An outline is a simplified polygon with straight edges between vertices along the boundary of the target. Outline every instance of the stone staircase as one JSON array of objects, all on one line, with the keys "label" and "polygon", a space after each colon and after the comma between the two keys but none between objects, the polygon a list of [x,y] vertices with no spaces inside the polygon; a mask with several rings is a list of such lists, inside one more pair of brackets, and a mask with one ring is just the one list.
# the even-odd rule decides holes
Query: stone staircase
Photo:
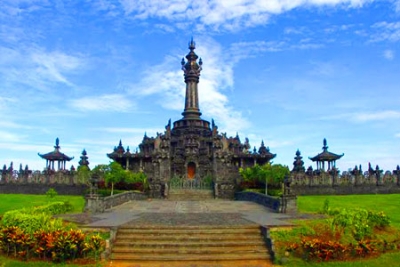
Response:
[{"label": "stone staircase", "polygon": [[111,261],[122,266],[128,262],[137,264],[141,263],[150,264],[145,266],[159,266],[155,263],[177,263],[182,264],[176,266],[190,266],[190,264],[202,264],[199,266],[213,266],[208,264],[223,264],[228,262],[228,266],[243,266],[237,263],[244,262],[247,264],[253,260],[261,264],[255,266],[271,266],[270,254],[261,233],[260,227],[256,225],[248,225],[246,226],[163,226],[158,227],[144,226],[126,226],[119,228],[116,235],[116,239],[112,246],[111,255]]},{"label": "stone staircase", "polygon": [[170,189],[169,192],[167,199],[173,201],[198,201],[214,199],[214,195],[213,190],[205,189]]}]

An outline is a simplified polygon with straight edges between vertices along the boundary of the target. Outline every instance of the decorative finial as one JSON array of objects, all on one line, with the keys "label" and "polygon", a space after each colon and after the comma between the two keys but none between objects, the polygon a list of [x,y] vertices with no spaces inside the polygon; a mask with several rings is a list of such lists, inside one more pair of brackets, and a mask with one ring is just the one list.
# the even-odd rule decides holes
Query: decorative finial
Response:
[{"label": "decorative finial", "polygon": [[190,43],[189,44],[189,48],[190,50],[194,50],[195,48],[195,41],[194,43],[193,38],[192,36]]},{"label": "decorative finial", "polygon": [[119,147],[123,146],[122,145],[122,140],[120,139],[119,143]]},{"label": "decorative finial", "polygon": [[325,137],[323,140],[323,150],[326,151],[327,151],[328,147],[327,145],[327,141]]},{"label": "decorative finial", "polygon": [[87,154],[86,150],[84,149],[83,148],[82,155],[86,156]]},{"label": "decorative finial", "polygon": [[57,137],[55,141],[55,146],[54,147],[55,149],[59,149],[60,148],[59,143],[59,138]]},{"label": "decorative finial", "polygon": [[300,151],[298,150],[300,149],[297,149],[296,154],[297,157],[301,155]]}]

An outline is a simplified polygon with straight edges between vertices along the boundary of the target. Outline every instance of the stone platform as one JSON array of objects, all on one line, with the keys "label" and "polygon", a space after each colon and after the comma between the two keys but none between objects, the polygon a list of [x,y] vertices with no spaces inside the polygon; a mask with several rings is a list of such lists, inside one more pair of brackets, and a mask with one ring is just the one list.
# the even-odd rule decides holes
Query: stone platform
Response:
[{"label": "stone platform", "polygon": [[191,225],[237,225],[250,223],[269,227],[290,226],[290,215],[277,213],[261,205],[252,202],[244,201],[217,200],[193,201],[175,201],[155,200],[131,201],[110,209],[104,213],[96,214],[77,214],[67,215],[63,218],[77,223],[84,227],[105,228],[114,228],[131,222],[143,224],[166,225],[170,224]]}]

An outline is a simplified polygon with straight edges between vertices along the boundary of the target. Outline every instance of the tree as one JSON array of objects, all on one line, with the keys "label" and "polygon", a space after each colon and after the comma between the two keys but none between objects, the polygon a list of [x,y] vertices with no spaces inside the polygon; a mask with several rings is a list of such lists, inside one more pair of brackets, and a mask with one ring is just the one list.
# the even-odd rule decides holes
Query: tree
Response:
[{"label": "tree", "polygon": [[114,185],[116,183],[124,180],[126,176],[127,173],[126,172],[119,163],[115,162],[111,162],[108,166],[108,167],[105,171],[105,179],[106,183],[111,183],[111,195],[113,195]]},{"label": "tree", "polygon": [[256,164],[255,166],[246,168],[245,169],[241,168],[238,170],[243,178],[243,181],[251,184],[256,185],[256,182],[261,183],[265,183],[265,192],[267,195],[268,188],[268,184],[280,185],[283,181],[286,175],[289,175],[290,172],[288,167],[280,164],[274,164],[268,163],[262,166]]},{"label": "tree", "polygon": [[97,176],[98,179],[101,180],[105,179],[105,175],[107,170],[109,169],[109,165],[105,164],[100,164],[96,166],[95,167],[92,171],[91,170],[93,176],[94,175]]},{"label": "tree", "polygon": [[267,163],[261,167],[262,171],[260,173],[262,177],[262,178],[265,182],[265,194],[268,195],[268,184],[272,184],[279,185],[284,181],[285,176],[289,175],[290,173],[289,168],[286,166],[279,164],[273,164]]},{"label": "tree", "polygon": [[91,176],[91,172],[89,168],[87,166],[83,165],[81,166],[79,166],[77,170],[77,175],[79,183],[84,184],[88,184]]}]

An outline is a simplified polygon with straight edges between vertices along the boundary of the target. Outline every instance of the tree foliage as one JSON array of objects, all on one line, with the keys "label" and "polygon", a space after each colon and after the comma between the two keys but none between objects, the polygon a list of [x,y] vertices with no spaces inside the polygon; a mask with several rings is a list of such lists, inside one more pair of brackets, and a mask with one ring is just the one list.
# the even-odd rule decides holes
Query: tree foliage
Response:
[{"label": "tree foliage", "polygon": [[111,162],[108,166],[105,171],[105,177],[104,177],[107,184],[110,183],[111,183],[111,195],[113,195],[114,185],[116,183],[122,181],[126,178],[127,174],[127,173],[122,167],[119,163],[115,162]]},{"label": "tree foliage", "polygon": [[272,164],[268,163],[261,166],[257,164],[255,166],[246,168],[245,169],[241,168],[239,171],[242,177],[244,182],[250,182],[255,181],[263,183],[266,181],[270,184],[275,184],[279,185],[284,179],[287,174],[288,176],[290,172],[288,167],[280,164]]}]

